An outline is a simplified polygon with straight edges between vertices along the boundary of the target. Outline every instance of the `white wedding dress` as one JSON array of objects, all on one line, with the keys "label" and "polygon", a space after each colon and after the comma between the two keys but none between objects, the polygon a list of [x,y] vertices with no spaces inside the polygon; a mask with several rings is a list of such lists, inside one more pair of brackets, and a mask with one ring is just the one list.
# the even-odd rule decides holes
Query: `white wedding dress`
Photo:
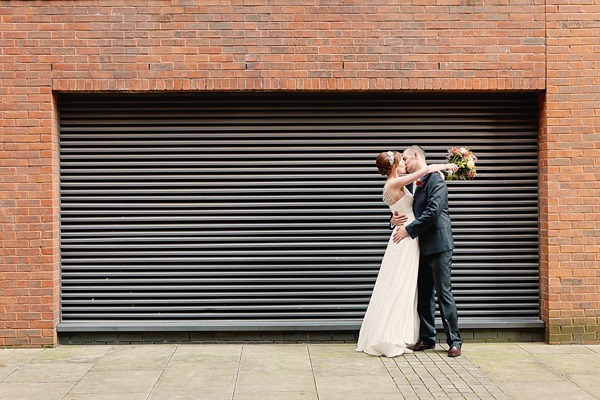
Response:
[{"label": "white wedding dress", "polygon": [[[406,347],[417,342],[419,335],[419,318],[417,312],[417,282],[419,258],[419,249],[418,238],[414,239],[407,237],[396,245],[391,236],[387,247],[367,310],[360,331],[357,350],[376,356],[392,357],[412,352]],[[405,214],[408,218],[407,225],[415,219],[412,206],[413,200],[412,194],[404,188],[404,196],[396,202],[392,200],[384,189],[383,198],[393,212],[397,211],[400,215]]]}]

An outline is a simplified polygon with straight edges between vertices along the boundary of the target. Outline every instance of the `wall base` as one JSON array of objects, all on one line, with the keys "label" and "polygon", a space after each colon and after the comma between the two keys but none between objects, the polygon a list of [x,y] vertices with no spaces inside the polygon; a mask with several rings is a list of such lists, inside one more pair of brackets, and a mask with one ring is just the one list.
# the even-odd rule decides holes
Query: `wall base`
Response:
[{"label": "wall base", "polygon": [[[184,343],[188,344],[197,343],[330,343],[356,343],[358,338],[358,331],[296,332],[201,332],[107,332],[59,333],[59,344],[64,345],[102,345],[106,344],[115,345]],[[477,330],[462,330],[461,334],[465,343],[537,342],[544,342],[544,329],[509,329],[505,330],[479,329]],[[445,336],[442,332],[438,337],[438,342],[445,343]]]}]

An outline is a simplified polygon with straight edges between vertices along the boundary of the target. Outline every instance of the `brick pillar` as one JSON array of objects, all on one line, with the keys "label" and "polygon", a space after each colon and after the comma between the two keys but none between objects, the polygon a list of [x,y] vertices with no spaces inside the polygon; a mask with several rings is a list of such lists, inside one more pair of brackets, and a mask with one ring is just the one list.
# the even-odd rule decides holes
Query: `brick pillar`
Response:
[{"label": "brick pillar", "polygon": [[546,340],[550,343],[598,343],[600,339],[600,103],[600,49],[599,42],[600,0],[548,0],[546,8],[547,34],[547,97],[543,108],[540,141],[541,252],[542,314],[547,323]]},{"label": "brick pillar", "polygon": [[[0,346],[16,346],[35,347],[47,345],[52,346],[57,343],[55,328],[59,318],[59,260],[58,137],[56,104],[49,86],[45,88],[22,86],[11,92],[20,94],[5,94],[1,95],[0,144],[0,249],[1,253],[0,272]],[[23,85],[26,81],[15,79],[15,86]]]}]

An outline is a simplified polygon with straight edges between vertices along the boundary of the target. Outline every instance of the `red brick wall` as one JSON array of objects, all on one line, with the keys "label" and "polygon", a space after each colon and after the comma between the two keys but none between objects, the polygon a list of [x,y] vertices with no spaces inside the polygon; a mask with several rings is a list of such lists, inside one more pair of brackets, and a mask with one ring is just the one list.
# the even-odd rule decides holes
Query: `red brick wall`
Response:
[{"label": "red brick wall", "polygon": [[547,99],[544,110],[545,117],[540,142],[542,208],[541,213],[542,243],[541,251],[542,301],[543,316],[547,323],[547,340],[552,343],[598,343],[600,339],[600,42],[600,0],[548,0],[546,9],[547,29]]},{"label": "red brick wall", "polygon": [[[16,74],[8,77],[26,85],[23,79],[37,79],[36,86],[50,86],[57,90],[158,90],[287,89],[543,89],[545,83],[544,0],[513,0],[514,6],[502,1],[487,6],[480,0],[413,0],[411,5],[388,5],[389,0],[376,0],[341,2],[336,0],[172,1],[101,1],[5,2],[2,9],[4,57]],[[208,4],[200,6],[186,5],[194,3]],[[31,74],[30,78],[23,76],[25,71]]]},{"label": "red brick wall", "polygon": [[598,253],[599,188],[592,178],[598,180],[598,103],[593,87],[599,83],[593,64],[598,34],[598,7],[580,0],[573,6],[547,4],[541,0],[367,0],[342,2],[337,0],[216,0],[190,1],[115,0],[0,2],[0,120],[1,222],[0,345],[51,345],[57,342],[54,328],[59,316],[59,227],[56,107],[52,91],[306,90],[542,90],[547,89],[547,102],[543,103],[540,137],[542,306],[550,341],[599,341],[584,330],[598,326]]},{"label": "red brick wall", "polygon": [[[58,189],[59,184],[57,111],[50,87],[37,86],[38,79],[32,79],[37,73],[27,72],[27,65],[3,62],[0,74],[4,83],[0,88],[0,251],[0,346],[39,346],[56,344],[55,327],[59,320],[59,212]],[[0,50],[2,61],[11,49]]]}]

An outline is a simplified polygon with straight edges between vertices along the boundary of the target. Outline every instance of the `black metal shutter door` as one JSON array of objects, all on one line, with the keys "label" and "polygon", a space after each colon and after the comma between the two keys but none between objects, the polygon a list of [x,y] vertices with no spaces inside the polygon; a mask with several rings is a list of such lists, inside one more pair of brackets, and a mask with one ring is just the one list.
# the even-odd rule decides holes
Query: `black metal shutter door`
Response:
[{"label": "black metal shutter door", "polygon": [[207,93],[190,95],[60,95],[62,314],[61,331],[107,330],[359,329],[389,236],[387,207],[381,200],[383,180],[373,164],[378,152],[420,144],[427,150],[429,162],[443,162],[447,148],[457,145],[470,147],[479,157],[477,180],[449,183],[450,209],[456,246],[453,268],[453,285],[461,326],[512,327],[538,326],[539,310],[537,138],[537,97],[536,93],[438,94]]}]

